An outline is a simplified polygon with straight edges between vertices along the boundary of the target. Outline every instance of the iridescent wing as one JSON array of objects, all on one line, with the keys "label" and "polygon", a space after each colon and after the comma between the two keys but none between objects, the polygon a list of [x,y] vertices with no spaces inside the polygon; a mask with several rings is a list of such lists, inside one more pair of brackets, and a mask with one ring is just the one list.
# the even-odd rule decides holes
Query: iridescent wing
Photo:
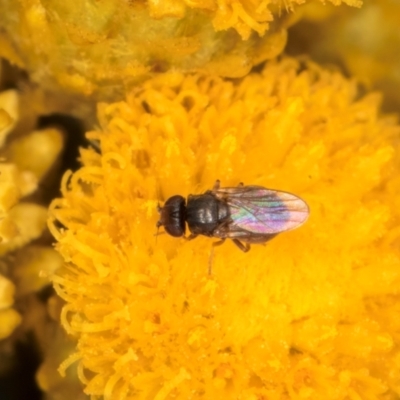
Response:
[{"label": "iridescent wing", "polygon": [[229,206],[231,222],[229,230],[237,228],[256,234],[263,235],[276,234],[280,232],[291,230],[299,226],[305,222],[309,215],[309,209],[307,204],[300,198],[290,193],[272,190],[257,186],[239,186],[235,188],[218,188],[213,192],[217,197],[225,200]]}]

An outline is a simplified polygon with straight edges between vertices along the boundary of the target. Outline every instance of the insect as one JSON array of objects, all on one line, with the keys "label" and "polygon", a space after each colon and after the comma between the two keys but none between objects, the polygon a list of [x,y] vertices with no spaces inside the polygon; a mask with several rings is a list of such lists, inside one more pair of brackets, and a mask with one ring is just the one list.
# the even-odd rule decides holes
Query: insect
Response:
[{"label": "insect", "polygon": [[189,195],[186,202],[183,196],[177,195],[170,197],[165,203],[163,207],[158,206],[160,217],[156,227],[164,226],[165,232],[174,237],[181,237],[185,235],[187,222],[190,234],[186,239],[192,239],[200,235],[221,239],[212,245],[214,246],[220,245],[227,239],[231,239],[239,249],[245,252],[250,251],[250,244],[264,243],[271,239],[279,233],[297,228],[305,222],[309,215],[309,208],[305,201],[290,193],[268,189],[260,186],[245,186],[241,183],[236,187],[229,187],[221,188],[218,179],[213,188],[200,195]]}]

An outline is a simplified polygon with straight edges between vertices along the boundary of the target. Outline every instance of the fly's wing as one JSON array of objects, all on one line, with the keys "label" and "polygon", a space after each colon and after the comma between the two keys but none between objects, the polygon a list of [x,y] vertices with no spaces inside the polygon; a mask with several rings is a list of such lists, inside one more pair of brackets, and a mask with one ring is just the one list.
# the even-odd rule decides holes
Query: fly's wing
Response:
[{"label": "fly's wing", "polygon": [[272,190],[257,186],[240,186],[236,188],[220,188],[215,191],[216,196],[225,200],[229,207],[232,221],[232,225],[249,232],[263,235],[274,234],[293,229],[301,225],[307,220],[309,213],[309,209],[306,203],[298,197],[290,193]]}]

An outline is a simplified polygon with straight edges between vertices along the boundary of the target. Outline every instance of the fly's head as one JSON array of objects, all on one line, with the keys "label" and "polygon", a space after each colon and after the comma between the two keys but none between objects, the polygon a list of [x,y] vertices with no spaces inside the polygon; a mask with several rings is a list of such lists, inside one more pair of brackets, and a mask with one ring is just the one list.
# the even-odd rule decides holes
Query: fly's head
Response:
[{"label": "fly's head", "polygon": [[174,237],[182,237],[185,233],[186,211],[185,198],[179,195],[176,195],[169,198],[165,203],[163,207],[158,205],[158,211],[160,215],[160,219],[157,223],[157,228],[164,227],[166,233]]}]

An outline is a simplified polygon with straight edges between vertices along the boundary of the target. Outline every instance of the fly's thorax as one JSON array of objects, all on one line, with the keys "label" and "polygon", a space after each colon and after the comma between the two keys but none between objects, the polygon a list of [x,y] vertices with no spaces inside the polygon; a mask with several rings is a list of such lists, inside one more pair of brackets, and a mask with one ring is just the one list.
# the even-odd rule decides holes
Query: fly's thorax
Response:
[{"label": "fly's thorax", "polygon": [[186,213],[185,198],[179,195],[177,195],[169,198],[161,209],[160,214],[160,219],[159,224],[162,225],[167,233],[172,236],[177,237],[183,236],[185,233],[185,219]]},{"label": "fly's thorax", "polygon": [[200,195],[189,195],[187,202],[186,213],[186,220],[188,224],[190,232],[194,234],[199,234],[208,236],[212,236],[214,230],[220,225],[222,221],[228,217],[229,212],[227,204],[223,201],[219,199],[212,193],[207,193]]}]

